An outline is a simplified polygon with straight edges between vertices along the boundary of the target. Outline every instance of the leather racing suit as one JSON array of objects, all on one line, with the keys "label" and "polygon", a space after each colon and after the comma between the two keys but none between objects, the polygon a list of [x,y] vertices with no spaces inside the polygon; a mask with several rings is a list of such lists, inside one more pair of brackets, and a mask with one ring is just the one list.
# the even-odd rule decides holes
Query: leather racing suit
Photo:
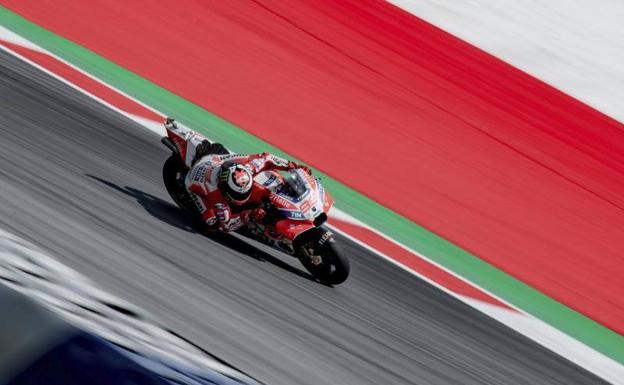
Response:
[{"label": "leather racing suit", "polygon": [[240,207],[234,206],[234,212],[218,187],[219,177],[222,165],[226,162],[233,161],[248,168],[253,176],[265,170],[286,170],[301,167],[295,163],[268,153],[245,155],[230,154],[226,155],[206,155],[195,162],[185,179],[185,185],[194,200],[202,219],[210,229],[216,229],[226,232],[235,230],[246,224],[252,217],[254,212],[268,192],[265,188],[254,183],[250,197],[243,207],[248,209],[240,210]]}]

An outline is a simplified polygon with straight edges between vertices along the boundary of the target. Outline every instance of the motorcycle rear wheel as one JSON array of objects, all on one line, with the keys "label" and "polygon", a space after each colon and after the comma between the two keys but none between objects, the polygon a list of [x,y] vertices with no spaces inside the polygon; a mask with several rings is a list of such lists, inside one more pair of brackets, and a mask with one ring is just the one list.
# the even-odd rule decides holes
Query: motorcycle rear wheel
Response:
[{"label": "motorcycle rear wheel", "polygon": [[188,169],[176,154],[172,154],[165,162],[163,166],[163,180],[167,191],[177,205],[184,210],[190,213],[196,214],[196,209],[192,199],[184,186],[184,180],[188,171]]}]

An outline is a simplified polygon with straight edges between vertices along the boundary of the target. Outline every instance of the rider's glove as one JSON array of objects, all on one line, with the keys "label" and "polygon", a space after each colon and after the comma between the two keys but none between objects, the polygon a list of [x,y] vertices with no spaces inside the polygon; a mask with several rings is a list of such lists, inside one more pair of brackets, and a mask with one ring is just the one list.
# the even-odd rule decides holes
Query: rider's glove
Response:
[{"label": "rider's glove", "polygon": [[312,170],[308,167],[304,165],[300,165],[292,161],[289,161],[287,166],[289,170],[299,168],[305,171],[308,175],[312,175]]},{"label": "rider's glove", "polygon": [[220,223],[228,223],[230,219],[230,211],[228,206],[222,203],[217,203],[215,204],[216,210],[216,215]]},{"label": "rider's glove", "polygon": [[211,153],[212,143],[206,139],[205,139],[200,143],[198,144],[195,151],[195,155],[191,163],[191,165],[193,165],[203,157],[210,154]]},{"label": "rider's glove", "polygon": [[246,223],[250,221],[256,222],[256,223],[263,219],[266,215],[266,211],[265,210],[261,208],[256,208],[258,209],[254,209],[248,210],[242,213],[241,216],[244,222]]},{"label": "rider's glove", "polygon": [[266,215],[266,211],[262,208],[259,208],[251,210],[250,219],[254,221],[254,222],[258,222],[263,219]]}]

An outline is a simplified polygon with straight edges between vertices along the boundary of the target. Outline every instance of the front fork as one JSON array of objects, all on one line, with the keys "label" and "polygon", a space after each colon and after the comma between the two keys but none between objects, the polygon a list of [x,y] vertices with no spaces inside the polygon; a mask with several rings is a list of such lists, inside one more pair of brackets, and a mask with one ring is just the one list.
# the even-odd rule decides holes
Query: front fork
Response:
[{"label": "front fork", "polygon": [[313,265],[317,266],[321,264],[322,262],[322,256],[314,252],[314,249],[303,246],[303,247],[300,248],[300,253],[303,254],[300,258],[305,258],[309,260]]},{"label": "front fork", "polygon": [[334,233],[324,227],[316,227],[307,231],[308,234],[302,234],[299,236],[304,236],[308,235],[309,240],[304,238],[303,243],[298,249],[301,254],[304,254],[301,257],[308,259],[313,265],[317,266],[323,263],[323,257],[321,251],[326,242],[333,242]]}]

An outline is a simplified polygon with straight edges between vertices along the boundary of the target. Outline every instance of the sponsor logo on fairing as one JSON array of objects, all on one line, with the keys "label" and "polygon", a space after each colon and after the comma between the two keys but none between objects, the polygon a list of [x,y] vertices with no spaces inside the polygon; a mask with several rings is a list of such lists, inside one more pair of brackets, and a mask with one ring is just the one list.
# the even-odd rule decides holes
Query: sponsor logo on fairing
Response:
[{"label": "sponsor logo on fairing", "polygon": [[285,167],[288,165],[288,161],[282,158],[278,157],[274,155],[270,155],[270,157],[269,157],[275,165]]},{"label": "sponsor logo on fairing", "polygon": [[270,198],[271,200],[276,206],[281,207],[292,207],[292,202],[287,199],[277,195],[272,195]]},{"label": "sponsor logo on fairing", "polygon": [[243,158],[247,157],[247,155],[235,154],[229,154],[225,155],[220,155],[218,156],[220,160],[230,160],[234,158]]},{"label": "sponsor logo on fairing", "polygon": [[299,210],[298,210],[279,209],[280,213],[286,218],[294,220],[304,220],[309,219],[304,213]]},{"label": "sponsor logo on fairing", "polygon": [[330,241],[330,243],[333,239],[333,233],[329,231],[326,231],[321,237],[318,242],[318,245],[321,246],[328,241]]},{"label": "sponsor logo on fairing", "polygon": [[272,174],[264,181],[263,185],[266,186],[270,186],[276,179],[275,175],[272,175]]},{"label": "sponsor logo on fairing", "polygon": [[304,214],[300,211],[288,211],[288,215],[293,219],[297,219],[304,218]]}]

